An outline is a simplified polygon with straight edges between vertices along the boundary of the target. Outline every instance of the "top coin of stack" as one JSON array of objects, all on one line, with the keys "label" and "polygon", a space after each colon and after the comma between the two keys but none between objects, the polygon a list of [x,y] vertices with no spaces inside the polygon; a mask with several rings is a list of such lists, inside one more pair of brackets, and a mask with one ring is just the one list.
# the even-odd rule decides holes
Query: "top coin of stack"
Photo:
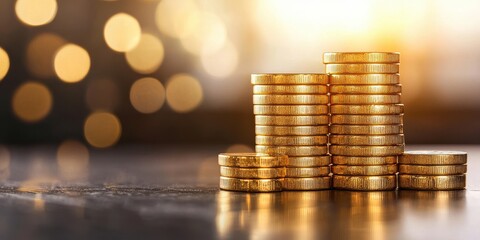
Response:
[{"label": "top coin of stack", "polygon": [[324,53],[324,62],[326,66],[326,72],[330,74],[330,111],[331,115],[330,138],[330,151],[333,161],[332,171],[334,175],[333,180],[334,188],[354,190],[392,190],[396,188],[397,156],[404,152],[403,119],[404,106],[401,102],[401,86],[399,82],[399,53],[377,52],[337,52],[337,53]]},{"label": "top coin of stack", "polygon": [[327,88],[328,76],[324,74],[252,74],[251,79],[253,85],[253,99],[256,129],[256,151],[261,153],[278,154],[285,154],[289,156],[289,163],[287,167],[283,188],[287,190],[309,190],[330,188],[329,166],[331,158],[327,155],[328,129],[329,120]]}]

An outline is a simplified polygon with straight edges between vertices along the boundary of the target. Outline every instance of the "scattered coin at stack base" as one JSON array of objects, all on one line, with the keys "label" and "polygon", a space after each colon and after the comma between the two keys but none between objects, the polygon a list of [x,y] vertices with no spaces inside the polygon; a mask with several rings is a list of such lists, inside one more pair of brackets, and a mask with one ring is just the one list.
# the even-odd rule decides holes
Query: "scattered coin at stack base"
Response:
[{"label": "scattered coin at stack base", "polygon": [[459,151],[406,151],[403,155],[399,157],[399,188],[404,189],[427,190],[461,190],[466,187],[467,157],[467,153]]},{"label": "scattered coin at stack base", "polygon": [[383,190],[394,190],[396,186],[397,156],[404,152],[403,118],[404,106],[401,102],[402,87],[399,78],[399,65],[400,57],[399,53],[377,52],[338,52],[338,53],[324,53],[324,62],[326,66],[326,72],[330,74],[330,104],[331,124],[329,129],[330,137],[330,150],[333,160],[332,172],[333,176],[333,187],[338,189],[368,191]]},{"label": "scattered coin at stack base", "polygon": [[254,153],[221,153],[218,157],[218,162],[220,166],[220,189],[233,191],[256,192],[270,192],[281,191],[285,175],[286,175],[286,166],[288,162],[288,157],[285,155],[273,155]]},{"label": "scattered coin at stack base", "polygon": [[253,85],[253,99],[255,119],[256,151],[261,153],[276,154],[286,154],[290,159],[286,169],[286,175],[283,188],[287,190],[317,190],[331,188],[330,169],[329,165],[331,161],[328,151],[328,136],[329,112],[328,105],[329,101],[327,84],[329,77],[325,74],[253,74],[251,81]]}]

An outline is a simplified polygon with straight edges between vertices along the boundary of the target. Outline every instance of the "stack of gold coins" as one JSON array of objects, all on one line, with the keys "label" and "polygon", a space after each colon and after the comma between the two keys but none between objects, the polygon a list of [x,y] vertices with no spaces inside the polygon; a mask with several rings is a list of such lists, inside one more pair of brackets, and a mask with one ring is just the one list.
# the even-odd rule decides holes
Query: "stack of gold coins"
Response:
[{"label": "stack of gold coins", "polygon": [[403,120],[404,107],[401,103],[401,86],[399,82],[399,53],[373,52],[337,52],[337,53],[324,53],[324,62],[326,66],[326,71],[330,76],[329,84],[331,121],[330,131],[330,151],[332,158],[333,187],[339,189],[371,191],[378,190],[396,190],[397,156],[403,153],[404,149]]},{"label": "stack of gold coins", "polygon": [[233,191],[256,192],[270,192],[281,191],[286,173],[285,167],[288,162],[288,157],[285,155],[273,155],[254,153],[222,153],[218,155],[218,162],[220,166],[220,189]]},{"label": "stack of gold coins", "polygon": [[253,98],[256,129],[256,151],[260,153],[277,154],[286,154],[289,158],[283,189],[288,190],[310,190],[329,189],[331,185],[330,170],[330,157],[328,153],[328,125],[329,121],[328,108],[328,90],[327,86],[328,78],[327,74],[252,74],[251,81],[253,85]]},{"label": "stack of gold coins", "polygon": [[467,153],[459,151],[407,151],[399,157],[399,188],[405,189],[426,190],[453,190],[464,189],[466,185],[467,159]]}]

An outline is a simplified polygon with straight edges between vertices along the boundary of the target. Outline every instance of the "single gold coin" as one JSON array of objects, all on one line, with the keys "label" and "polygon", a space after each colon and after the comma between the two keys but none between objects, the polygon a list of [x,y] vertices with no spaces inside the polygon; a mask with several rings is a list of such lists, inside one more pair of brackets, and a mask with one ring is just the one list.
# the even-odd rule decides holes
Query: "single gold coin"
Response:
[{"label": "single gold coin", "polygon": [[243,179],[224,177],[221,176],[219,185],[220,189],[227,190],[235,191],[254,192],[270,192],[281,191],[283,183],[283,178],[273,179]]},{"label": "single gold coin", "polygon": [[404,144],[404,134],[397,134],[395,135],[330,135],[330,143],[338,145],[397,145]]},{"label": "single gold coin", "polygon": [[400,164],[399,167],[399,173],[401,174],[424,175],[454,175],[463,174],[467,172],[467,165],[414,165]]},{"label": "single gold coin", "polygon": [[254,85],[253,88],[253,93],[256,94],[327,94],[328,90],[327,85]]},{"label": "single gold coin", "polygon": [[397,186],[396,185],[396,175],[372,176],[357,176],[337,175],[333,175],[333,187],[336,189],[352,190],[361,191],[372,191],[391,190],[395,190]]},{"label": "single gold coin", "polygon": [[332,74],[355,74],[385,73],[390,74],[395,73],[399,73],[399,64],[365,63],[357,63],[355,64],[326,64],[326,72]]},{"label": "single gold coin", "polygon": [[246,168],[260,168],[281,167],[285,167],[288,162],[288,155],[272,155],[260,153],[222,153],[218,155],[218,164],[221,166],[239,167]]},{"label": "single gold coin", "polygon": [[442,165],[463,164],[467,164],[467,153],[462,151],[407,151],[402,154],[404,155],[399,156],[399,163],[402,164],[425,165]]},{"label": "single gold coin", "polygon": [[323,57],[323,61],[325,64],[334,63],[399,63],[400,59],[400,54],[396,52],[330,52],[328,53],[324,53]]},{"label": "single gold coin", "polygon": [[404,151],[404,145],[388,146],[359,146],[337,145],[330,145],[330,153],[334,155],[351,156],[390,156],[401,155]]},{"label": "single gold coin", "polygon": [[393,124],[397,125],[399,124],[403,124],[403,115],[331,115],[331,124],[337,124],[360,125],[378,125]]},{"label": "single gold coin", "polygon": [[281,84],[310,85],[317,85],[319,84],[324,85],[328,83],[328,74],[302,73],[304,74],[251,74],[251,83],[255,85],[268,85],[273,84],[277,85],[278,84],[283,85]]},{"label": "single gold coin", "polygon": [[395,164],[392,164],[388,165],[337,165],[333,165],[332,168],[332,172],[333,174],[344,175],[366,175],[370,176],[372,175],[376,176],[383,175],[392,175],[397,173],[397,165]]},{"label": "single gold coin", "polygon": [[329,113],[328,109],[328,105],[324,104],[325,105],[254,105],[254,114],[257,115],[313,115],[326,115]]},{"label": "single gold coin", "polygon": [[319,177],[324,176],[328,176],[330,172],[330,167],[328,166],[324,166],[322,167],[290,167],[286,168],[286,177],[291,178]]},{"label": "single gold coin", "polygon": [[253,104],[256,105],[282,104],[298,105],[305,104],[328,104],[329,100],[327,95],[316,95],[312,94],[310,95],[253,95]]},{"label": "single gold coin", "polygon": [[426,190],[461,190],[465,188],[466,184],[466,174],[454,175],[437,176],[419,175],[415,175],[399,174],[399,188],[405,189]]},{"label": "single gold coin", "polygon": [[331,187],[331,177],[315,177],[313,178],[285,178],[283,184],[283,189],[286,190],[319,190],[330,189]]},{"label": "single gold coin", "polygon": [[326,145],[328,142],[328,138],[326,135],[323,135],[319,136],[256,136],[256,144],[261,145],[282,145],[289,146],[291,145],[300,146]]},{"label": "single gold coin", "polygon": [[255,131],[256,135],[279,136],[311,136],[328,134],[329,132],[328,125],[310,126],[275,126],[255,125]]},{"label": "single gold coin", "polygon": [[[332,156],[332,160],[333,164],[344,165],[384,165],[397,164],[397,156],[372,157],[368,157],[348,156]],[[289,165],[290,163],[290,157],[289,159]]]},{"label": "single gold coin", "polygon": [[316,156],[296,157],[289,157],[288,167],[309,167],[328,166],[331,162],[331,158],[328,154],[324,156]]},{"label": "single gold coin", "polygon": [[335,94],[331,96],[331,105],[340,104],[348,105],[350,104],[354,105],[371,104],[369,105],[376,104],[397,104],[401,103],[401,94],[375,94],[377,95],[369,94],[360,95],[348,94]]},{"label": "single gold coin", "polygon": [[284,178],[286,174],[286,168],[283,167],[279,168],[242,168],[234,167],[220,166],[220,176],[227,177],[247,179],[265,179],[280,178]]},{"label": "single gold coin", "polygon": [[378,85],[399,84],[400,82],[400,74],[330,74],[330,83],[333,87],[333,85]]},{"label": "single gold coin", "polygon": [[274,146],[260,145],[256,145],[256,152],[262,153],[275,154],[282,154],[294,157],[307,156],[318,156],[325,155],[328,153],[328,149],[326,145],[324,146]]},{"label": "single gold coin", "polygon": [[333,134],[359,135],[378,135],[399,134],[403,134],[403,127],[402,123],[397,125],[330,125],[330,133]]},{"label": "single gold coin", "polygon": [[303,116],[281,116],[261,115],[255,115],[255,125],[271,125],[304,126],[327,125],[329,122],[329,115]]},{"label": "single gold coin", "polygon": [[354,114],[379,115],[402,114],[404,113],[404,104],[387,104],[385,105],[330,105],[330,112],[333,114]]},{"label": "single gold coin", "polygon": [[337,94],[397,94],[402,92],[402,87],[399,83],[394,85],[334,85],[330,86],[330,93]]}]

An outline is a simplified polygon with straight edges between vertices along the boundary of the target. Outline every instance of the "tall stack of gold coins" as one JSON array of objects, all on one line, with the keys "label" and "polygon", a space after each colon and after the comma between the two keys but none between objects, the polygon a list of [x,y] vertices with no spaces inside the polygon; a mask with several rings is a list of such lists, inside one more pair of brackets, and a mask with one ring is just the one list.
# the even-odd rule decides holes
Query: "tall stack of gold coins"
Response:
[{"label": "tall stack of gold coins", "polygon": [[466,185],[467,159],[467,153],[459,151],[406,151],[403,155],[399,157],[399,188],[405,189],[426,190],[455,190],[464,189]]},{"label": "tall stack of gold coins", "polygon": [[286,171],[285,167],[288,161],[288,157],[285,155],[278,155],[274,156],[265,154],[251,153],[222,153],[218,155],[218,162],[220,166],[220,189],[233,191],[256,192],[270,192],[281,191]]},{"label": "tall stack of gold coins", "polygon": [[331,185],[330,168],[330,157],[328,153],[328,125],[329,121],[328,110],[328,91],[327,86],[328,78],[327,74],[252,74],[251,81],[253,85],[253,98],[255,119],[256,141],[256,152],[272,154],[286,154],[290,158],[286,170],[286,175],[283,185],[283,190],[312,190],[329,189]]},{"label": "tall stack of gold coins", "polygon": [[337,53],[324,53],[324,62],[326,66],[326,71],[330,76],[330,111],[331,115],[330,138],[330,151],[332,158],[333,188],[340,189],[370,191],[373,190],[396,190],[397,156],[403,153],[404,149],[403,120],[404,107],[401,103],[401,86],[399,82],[399,53],[373,52],[337,52]]}]

